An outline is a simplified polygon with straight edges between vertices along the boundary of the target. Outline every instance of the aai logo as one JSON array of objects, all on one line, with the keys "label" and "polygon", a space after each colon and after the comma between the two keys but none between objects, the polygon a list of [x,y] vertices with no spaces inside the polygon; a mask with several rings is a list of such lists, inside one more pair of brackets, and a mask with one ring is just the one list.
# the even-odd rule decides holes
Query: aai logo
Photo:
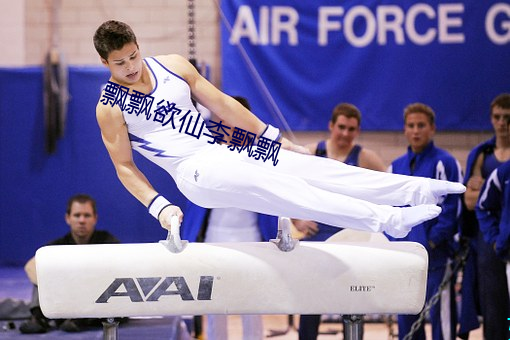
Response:
[{"label": "aai logo", "polygon": [[206,300],[211,300],[214,276],[200,276],[198,290],[194,296],[189,287],[184,277],[180,276],[173,276],[171,277],[126,278],[115,278],[113,281],[99,297],[95,302],[98,303],[107,303],[112,297],[129,297],[132,302],[141,302],[158,301],[161,296],[170,295],[179,295],[183,301]]}]

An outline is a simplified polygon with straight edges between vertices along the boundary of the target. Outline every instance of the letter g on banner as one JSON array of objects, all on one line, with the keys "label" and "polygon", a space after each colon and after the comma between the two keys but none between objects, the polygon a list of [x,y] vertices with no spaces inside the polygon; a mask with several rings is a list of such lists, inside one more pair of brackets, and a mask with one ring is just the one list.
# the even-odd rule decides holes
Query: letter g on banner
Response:
[{"label": "letter g on banner", "polygon": [[[488,37],[494,44],[501,45],[506,44],[510,42],[510,4],[506,3],[498,3],[491,6],[486,15],[485,22],[485,27],[486,33]],[[498,21],[498,17],[502,19]],[[499,27],[495,26],[499,23]]]}]

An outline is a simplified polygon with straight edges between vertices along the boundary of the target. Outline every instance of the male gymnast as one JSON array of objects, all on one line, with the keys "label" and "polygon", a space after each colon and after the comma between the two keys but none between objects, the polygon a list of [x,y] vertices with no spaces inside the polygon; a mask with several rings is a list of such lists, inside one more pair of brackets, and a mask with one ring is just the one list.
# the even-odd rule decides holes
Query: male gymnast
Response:
[{"label": "male gymnast", "polygon": [[[177,215],[182,222],[183,212],[157,192],[132,160],[133,149],[164,169],[171,175],[180,191],[194,203],[207,208],[235,207],[270,215],[312,220],[335,226],[375,232],[385,232],[395,237],[404,237],[414,226],[437,216],[441,210],[436,204],[441,197],[448,194],[465,192],[463,184],[379,172],[346,165],[334,160],[301,153],[303,148],[282,137],[278,129],[264,123],[234,99],[223,93],[202,77],[192,64],[179,55],[163,55],[143,59],[133,30],[123,22],[111,20],[102,24],[95,32],[93,42],[102,62],[111,72],[109,85],[129,95],[122,97],[109,98],[104,90],[96,108],[96,115],[102,137],[120,180],[127,190],[142,203],[164,228],[169,229],[171,217]],[[280,145],[277,162],[270,162],[250,156],[249,152],[212,142],[207,138],[212,132],[205,127],[201,138],[185,132],[191,126],[203,127],[203,121],[192,102],[192,98],[218,116],[225,125],[256,135],[258,141],[271,142],[271,145]]]}]

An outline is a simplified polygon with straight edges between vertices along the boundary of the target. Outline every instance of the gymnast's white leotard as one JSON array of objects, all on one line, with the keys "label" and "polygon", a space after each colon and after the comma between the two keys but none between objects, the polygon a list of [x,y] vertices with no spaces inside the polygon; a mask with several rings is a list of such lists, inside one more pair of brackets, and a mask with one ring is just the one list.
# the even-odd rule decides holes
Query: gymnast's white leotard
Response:
[{"label": "gymnast's white leotard", "polygon": [[[198,138],[191,136],[187,131],[205,129],[204,121],[192,103],[189,85],[182,78],[168,70],[153,58],[146,58],[146,62],[155,79],[155,86],[149,96],[153,98],[150,114],[130,112],[128,104],[122,112],[128,128],[132,148],[155,163],[160,165],[174,177],[175,169],[181,161],[201,151],[214,147],[204,135]],[[157,109],[158,102],[161,109]]]}]

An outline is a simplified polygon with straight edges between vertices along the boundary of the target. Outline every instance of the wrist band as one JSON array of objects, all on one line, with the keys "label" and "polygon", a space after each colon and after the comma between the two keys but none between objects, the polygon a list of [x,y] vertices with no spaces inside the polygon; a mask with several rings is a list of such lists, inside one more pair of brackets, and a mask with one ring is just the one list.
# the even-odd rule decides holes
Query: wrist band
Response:
[{"label": "wrist band", "polygon": [[262,133],[260,137],[263,137],[272,140],[276,141],[280,141],[280,140],[282,136],[279,129],[267,123],[266,128]]},{"label": "wrist band", "polygon": [[151,202],[148,207],[149,213],[154,217],[159,220],[159,216],[162,210],[168,206],[173,205],[165,198],[159,194],[151,201]]}]

